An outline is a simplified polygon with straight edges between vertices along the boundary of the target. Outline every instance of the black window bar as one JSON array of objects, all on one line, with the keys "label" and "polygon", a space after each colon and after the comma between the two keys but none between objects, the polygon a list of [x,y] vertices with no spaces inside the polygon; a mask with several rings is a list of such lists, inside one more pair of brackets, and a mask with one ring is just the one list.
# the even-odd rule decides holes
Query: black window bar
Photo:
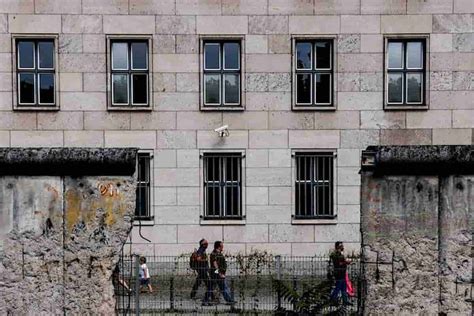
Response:
[{"label": "black window bar", "polygon": [[137,180],[136,199],[136,203],[135,216],[137,219],[150,220],[152,219],[151,212],[151,159],[151,153],[139,153],[137,159],[138,160],[137,167]]},{"label": "black window bar", "polygon": [[335,217],[334,212],[334,190],[333,186],[334,168],[334,152],[326,152],[310,153],[303,152],[301,153],[295,153],[296,167],[295,192],[295,219],[317,219],[326,218],[330,219]]},{"label": "black window bar", "polygon": [[203,155],[204,183],[204,219],[242,219],[242,155],[239,153],[230,153],[226,154],[218,153],[207,153]]}]

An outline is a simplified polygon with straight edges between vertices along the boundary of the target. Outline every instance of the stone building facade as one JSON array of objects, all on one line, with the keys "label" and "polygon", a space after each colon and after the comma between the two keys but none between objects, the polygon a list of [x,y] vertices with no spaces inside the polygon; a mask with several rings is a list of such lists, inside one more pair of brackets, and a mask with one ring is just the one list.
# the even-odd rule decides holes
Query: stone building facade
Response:
[{"label": "stone building facade", "polygon": [[[304,255],[327,252],[336,240],[345,241],[348,251],[360,249],[360,151],[370,145],[414,145],[473,144],[474,109],[474,3],[469,0],[203,0],[0,0],[0,147],[139,147],[152,157],[144,191],[150,193],[148,216],[141,221],[141,233],[150,243],[139,237],[138,227],[131,232],[137,252],[161,255],[172,255],[192,251],[198,239],[224,240],[229,252],[249,252],[255,249],[281,254]],[[238,43],[237,92],[237,108],[210,108],[205,106],[205,44],[225,41]],[[238,218],[206,218],[205,182],[206,156],[223,154],[236,154],[240,165]],[[146,88],[144,106],[114,106],[112,44],[119,43],[146,43]],[[392,41],[407,51],[412,39],[422,42],[419,69],[398,69],[400,78],[422,78],[421,104],[392,106],[388,102],[388,50]],[[311,70],[311,92],[329,89],[329,106],[297,107],[297,43],[310,43],[314,53],[319,42],[329,43],[330,67],[323,71],[329,78],[325,87],[317,68]],[[306,181],[314,186],[325,183],[330,190],[326,216],[297,217],[297,186]],[[30,41],[35,48],[44,39],[52,41],[54,66],[41,75],[41,69],[25,70],[19,68],[19,42]],[[329,179],[318,179],[314,172],[311,179],[298,182],[297,168],[299,153],[331,153],[333,158],[323,170],[331,170]],[[52,98],[53,104],[21,106],[18,81],[35,90],[50,79],[50,93],[37,98]],[[125,82],[127,94],[117,96],[131,100],[134,90],[130,83],[140,79],[129,64],[126,73],[117,73],[117,90]],[[408,97],[411,82],[406,79],[401,86],[401,99]],[[230,135],[221,137],[213,130],[226,124]],[[237,87],[227,80],[224,89]],[[317,215],[312,203],[308,215]],[[220,78],[227,78],[220,63]],[[319,199],[305,194],[313,203]]]}]

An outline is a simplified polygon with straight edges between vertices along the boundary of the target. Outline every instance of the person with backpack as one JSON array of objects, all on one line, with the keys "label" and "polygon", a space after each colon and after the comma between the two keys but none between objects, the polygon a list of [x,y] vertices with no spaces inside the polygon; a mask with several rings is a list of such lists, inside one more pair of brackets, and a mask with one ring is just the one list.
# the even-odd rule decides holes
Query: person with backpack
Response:
[{"label": "person with backpack", "polygon": [[205,239],[201,239],[199,242],[199,249],[195,250],[192,254],[190,260],[190,268],[197,272],[197,276],[192,288],[190,296],[192,300],[195,298],[197,291],[202,282],[206,287],[206,292],[203,301],[203,305],[209,305],[212,294],[212,285],[209,278],[209,268],[208,257],[206,251],[209,242]]}]

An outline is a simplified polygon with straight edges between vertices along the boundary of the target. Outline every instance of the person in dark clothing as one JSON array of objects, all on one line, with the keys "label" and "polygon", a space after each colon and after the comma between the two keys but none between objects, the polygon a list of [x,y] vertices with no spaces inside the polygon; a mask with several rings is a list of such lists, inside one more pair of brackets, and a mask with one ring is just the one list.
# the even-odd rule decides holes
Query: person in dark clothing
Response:
[{"label": "person in dark clothing", "polygon": [[197,291],[202,282],[206,287],[206,292],[203,300],[203,304],[207,304],[211,298],[212,294],[212,287],[209,277],[209,268],[208,257],[206,251],[209,242],[205,239],[201,239],[199,242],[199,248],[196,252],[196,268],[197,276],[192,288],[190,296],[191,296],[191,299],[194,299]]},{"label": "person in dark clothing", "polygon": [[213,283],[217,284],[227,304],[235,304],[232,298],[228,287],[226,283],[226,278],[225,280],[226,275],[227,265],[226,260],[223,254],[224,245],[222,241],[216,241],[214,244],[214,249],[210,256],[211,268],[211,276]]},{"label": "person in dark clothing", "polygon": [[330,298],[332,301],[336,301],[338,297],[340,292],[342,296],[343,302],[346,305],[350,305],[348,298],[345,279],[347,266],[352,262],[346,259],[343,254],[344,247],[342,241],[337,241],[335,244],[335,251],[331,253],[330,258],[333,265],[335,282],[335,287],[332,292]]}]

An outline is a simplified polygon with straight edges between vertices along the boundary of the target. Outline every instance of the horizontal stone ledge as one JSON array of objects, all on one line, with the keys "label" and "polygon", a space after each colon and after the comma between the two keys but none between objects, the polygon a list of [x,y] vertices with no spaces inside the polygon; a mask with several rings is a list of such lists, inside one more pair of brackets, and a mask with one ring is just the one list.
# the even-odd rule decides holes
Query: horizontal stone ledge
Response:
[{"label": "horizontal stone ledge", "polygon": [[461,174],[474,174],[474,145],[424,145],[414,146],[369,146],[366,150],[362,151],[362,171],[374,172],[375,174],[426,175]]},{"label": "horizontal stone ledge", "polygon": [[69,175],[75,176],[104,175],[133,175],[136,167],[136,159],[138,148],[0,148],[0,175],[41,175],[46,176]]}]

